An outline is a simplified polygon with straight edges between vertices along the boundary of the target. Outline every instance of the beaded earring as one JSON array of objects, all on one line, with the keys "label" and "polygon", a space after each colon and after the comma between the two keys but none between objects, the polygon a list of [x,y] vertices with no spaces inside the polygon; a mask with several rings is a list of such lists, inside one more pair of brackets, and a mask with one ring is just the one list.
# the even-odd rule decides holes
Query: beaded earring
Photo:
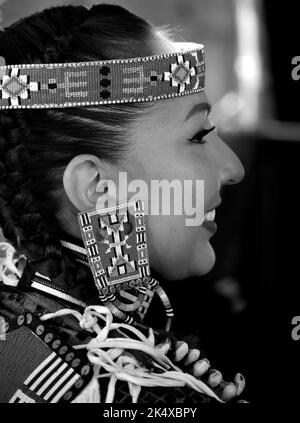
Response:
[{"label": "beaded earring", "polygon": [[134,201],[98,210],[87,211],[79,213],[78,219],[82,237],[87,254],[89,263],[101,302],[118,318],[128,324],[141,325],[155,293],[159,296],[164,306],[167,319],[166,330],[170,329],[173,312],[169,299],[157,280],[151,277],[147,241],[147,224],[143,200],[135,199]]}]

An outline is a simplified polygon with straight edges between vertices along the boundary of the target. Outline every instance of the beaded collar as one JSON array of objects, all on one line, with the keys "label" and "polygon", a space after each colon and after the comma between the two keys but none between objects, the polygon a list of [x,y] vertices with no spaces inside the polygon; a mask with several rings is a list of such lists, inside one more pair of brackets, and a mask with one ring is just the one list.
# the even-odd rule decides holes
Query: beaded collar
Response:
[{"label": "beaded collar", "polygon": [[[0,279],[5,285],[15,287],[22,290],[35,290],[64,301],[64,302],[78,306],[81,308],[85,308],[91,304],[91,302],[99,304],[99,297],[96,295],[87,302],[70,294],[64,289],[53,282],[51,278],[38,272],[29,262],[26,262],[25,256],[17,256],[15,250],[9,243],[0,243],[0,248],[6,252],[6,258],[0,261]],[[90,267],[86,249],[79,245],[80,241],[71,238],[67,240],[65,239],[60,241],[63,248],[73,255],[76,261],[84,265],[90,270]],[[160,285],[158,281],[152,278],[154,283],[153,286],[153,292],[149,293],[148,306],[142,315],[139,316],[140,323],[128,315],[126,322],[134,324],[140,327],[144,327],[143,320],[152,300],[155,291],[166,309],[171,309],[167,295]],[[170,330],[171,318],[167,319],[166,330]],[[129,297],[133,295],[128,293]]]}]

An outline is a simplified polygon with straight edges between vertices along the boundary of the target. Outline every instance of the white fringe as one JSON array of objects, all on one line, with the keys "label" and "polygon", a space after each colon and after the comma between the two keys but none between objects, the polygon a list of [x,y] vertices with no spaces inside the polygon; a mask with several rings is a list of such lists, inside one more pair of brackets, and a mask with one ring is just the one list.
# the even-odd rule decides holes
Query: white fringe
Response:
[{"label": "white fringe", "polygon": [[5,251],[5,257],[0,259],[0,281],[3,281],[4,284],[10,286],[15,287],[18,285],[20,277],[22,276],[23,270],[25,266],[26,261],[26,257],[23,255],[17,255],[15,250],[13,246],[6,242],[0,242],[0,250]]},{"label": "white fringe", "polygon": [[[83,349],[87,351],[87,357],[94,370],[94,381],[103,377],[109,377],[108,389],[104,403],[111,403],[115,400],[116,382],[120,380],[127,381],[133,404],[137,402],[142,387],[169,387],[188,386],[197,391],[214,398],[220,402],[224,402],[204,382],[185,372],[172,363],[166,355],[167,351],[164,345],[159,344],[155,345],[155,339],[150,328],[148,338],[136,328],[124,323],[114,323],[112,314],[108,308],[103,306],[88,306],[83,314],[71,309],[63,309],[41,316],[42,321],[71,314],[79,320],[79,325],[84,329],[96,335],[93,339],[86,344],[73,346],[77,350]],[[135,356],[131,354],[129,350],[136,350],[146,353],[158,371],[150,371],[142,366]],[[100,395],[96,398],[96,385],[93,381],[89,388],[83,391],[82,396],[77,397],[77,402],[91,400],[100,399]],[[121,337],[109,337],[111,329],[123,333]],[[123,328],[135,335],[131,338],[128,334],[124,338]],[[106,372],[100,374],[100,369]]]}]

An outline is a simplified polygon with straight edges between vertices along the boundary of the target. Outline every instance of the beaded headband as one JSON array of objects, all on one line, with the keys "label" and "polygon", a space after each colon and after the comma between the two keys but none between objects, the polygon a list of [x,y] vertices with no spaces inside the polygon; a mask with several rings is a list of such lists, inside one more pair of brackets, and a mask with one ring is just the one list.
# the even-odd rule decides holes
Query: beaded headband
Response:
[{"label": "beaded headband", "polygon": [[27,64],[0,66],[0,109],[13,109],[58,108],[122,103],[145,102],[171,98],[200,92],[204,89],[205,77],[204,49],[203,45],[191,43],[175,43],[179,49],[177,53],[128,59],[66,63],[34,64]]}]

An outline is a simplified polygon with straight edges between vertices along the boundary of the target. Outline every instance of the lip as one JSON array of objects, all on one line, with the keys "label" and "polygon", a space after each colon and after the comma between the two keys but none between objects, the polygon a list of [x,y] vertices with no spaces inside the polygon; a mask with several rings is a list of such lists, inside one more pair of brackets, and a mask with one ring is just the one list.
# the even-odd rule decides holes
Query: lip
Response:
[{"label": "lip", "polygon": [[[217,225],[215,221],[205,221],[202,225],[203,227],[213,234],[215,234],[217,230]],[[217,205],[213,206],[210,210],[209,209],[206,213],[215,209],[221,205],[222,201],[221,199],[215,204]]]},{"label": "lip", "polygon": [[222,201],[221,200],[217,203],[215,203],[217,204],[205,212],[205,214],[215,209],[216,209],[221,205]]},{"label": "lip", "polygon": [[212,221],[208,222],[204,222],[202,225],[202,227],[203,227],[213,234],[216,233],[217,229],[217,225],[216,222]]}]

